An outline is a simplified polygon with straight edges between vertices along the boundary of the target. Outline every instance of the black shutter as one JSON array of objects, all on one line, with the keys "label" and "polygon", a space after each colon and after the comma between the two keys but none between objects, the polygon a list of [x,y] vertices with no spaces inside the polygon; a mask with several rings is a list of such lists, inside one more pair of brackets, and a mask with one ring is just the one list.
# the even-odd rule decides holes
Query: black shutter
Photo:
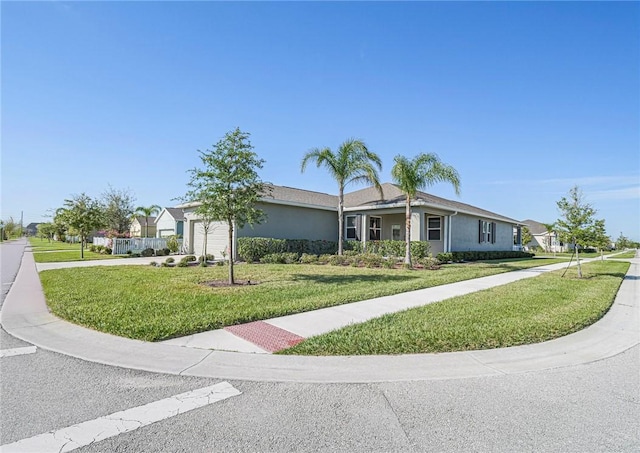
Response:
[{"label": "black shutter", "polygon": [[493,221],[491,225],[492,231],[492,243],[496,244],[496,233],[497,229],[495,221],[494,223]]},{"label": "black shutter", "polygon": [[482,220],[479,220],[479,234],[478,239],[479,243],[482,243],[483,237],[482,224]]}]

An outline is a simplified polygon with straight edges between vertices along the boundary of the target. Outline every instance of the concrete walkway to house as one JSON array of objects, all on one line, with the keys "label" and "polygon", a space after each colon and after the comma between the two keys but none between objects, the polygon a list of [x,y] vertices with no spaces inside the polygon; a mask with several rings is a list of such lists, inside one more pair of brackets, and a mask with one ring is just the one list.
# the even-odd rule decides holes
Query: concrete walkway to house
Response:
[{"label": "concrete walkway to house", "polygon": [[[8,333],[37,346],[85,360],[123,367],[164,373],[243,380],[317,382],[367,382],[444,379],[519,373],[587,363],[616,355],[640,343],[640,258],[635,258],[611,308],[604,318],[582,331],[544,343],[500,349],[433,354],[386,356],[311,357],[273,355],[268,353],[295,343],[307,337],[390,313],[513,282],[565,267],[568,263],[562,263],[475,279],[456,283],[237,326],[157,343],[137,341],[98,332],[69,323],[49,314],[37,271],[54,267],[42,264],[35,265],[32,253],[24,253],[22,266],[0,313],[0,321]],[[93,261],[96,265],[145,264],[153,259]],[[78,262],[56,263],[56,268],[78,266]]]}]

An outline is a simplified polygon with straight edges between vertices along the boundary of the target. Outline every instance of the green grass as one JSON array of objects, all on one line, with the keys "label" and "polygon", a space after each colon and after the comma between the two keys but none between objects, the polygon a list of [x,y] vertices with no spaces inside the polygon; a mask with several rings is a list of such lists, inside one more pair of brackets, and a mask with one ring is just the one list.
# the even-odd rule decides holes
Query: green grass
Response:
[{"label": "green grass", "polygon": [[224,327],[231,325],[317,309],[392,294],[557,262],[553,260],[530,260],[484,263],[451,264],[434,271],[396,269],[392,270],[308,265],[240,265],[236,267],[236,281],[260,282],[256,285],[227,288],[213,288],[200,284],[208,280],[226,280],[227,267],[210,267],[166,268],[131,266],[80,268],[52,270],[41,272],[40,276],[49,307],[59,317],[87,327],[121,336],[151,341],[156,341]]},{"label": "green grass", "polygon": [[[34,260],[38,263],[69,262],[72,261],[82,261],[79,248],[78,250],[66,251],[34,252]],[[84,260],[96,260],[117,259],[121,259],[122,256],[107,255],[91,252],[85,249],[84,254]]]},{"label": "green grass", "polygon": [[635,258],[636,254],[636,252],[635,250],[631,250],[611,257],[611,259],[626,259]]},{"label": "green grass", "polygon": [[563,279],[559,271],[520,281],[426,306],[388,315],[308,339],[294,347],[280,353],[285,354],[316,355],[345,355],[431,353],[499,348],[540,342],[563,336],[582,329],[598,320],[607,312],[628,269],[630,263],[609,261],[597,261],[583,265],[584,279],[577,279],[575,268],[570,269]]},{"label": "green grass", "polygon": [[[81,261],[80,252],[80,244],[76,244],[54,241],[49,242],[49,240],[31,237],[29,241],[32,247],[34,254],[34,260],[38,263],[67,262],[70,261]],[[91,252],[85,247],[84,254],[84,260],[93,260],[118,259],[122,256],[107,255]]]},{"label": "green grass", "polygon": [[80,251],[80,243],[68,243],[64,242],[54,241],[49,242],[48,240],[33,237],[29,237],[29,242],[34,252],[54,251],[67,250],[75,250]]}]

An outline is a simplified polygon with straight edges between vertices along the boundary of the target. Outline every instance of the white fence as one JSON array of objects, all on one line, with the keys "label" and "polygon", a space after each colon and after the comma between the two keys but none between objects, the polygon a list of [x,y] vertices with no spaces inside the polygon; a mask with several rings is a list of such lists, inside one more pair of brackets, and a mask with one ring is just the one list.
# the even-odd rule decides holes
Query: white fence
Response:
[{"label": "white fence", "polygon": [[[100,245],[111,248],[113,255],[123,255],[130,251],[133,252],[139,252],[145,249],[150,248],[157,250],[167,248],[167,239],[165,238],[93,238],[93,245]],[[182,250],[182,239],[178,239],[179,250]]]}]

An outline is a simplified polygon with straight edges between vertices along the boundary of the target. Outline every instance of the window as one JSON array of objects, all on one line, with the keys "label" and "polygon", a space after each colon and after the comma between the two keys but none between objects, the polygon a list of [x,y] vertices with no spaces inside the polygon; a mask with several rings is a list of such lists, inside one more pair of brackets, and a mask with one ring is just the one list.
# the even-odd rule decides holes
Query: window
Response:
[{"label": "window", "polygon": [[369,218],[369,240],[381,240],[381,229],[382,217],[373,217],[373,216]]},{"label": "window", "polygon": [[441,217],[427,217],[427,241],[441,241]]},{"label": "window", "polygon": [[401,240],[401,225],[399,224],[393,224],[392,227],[392,240]]},{"label": "window", "polygon": [[495,237],[496,227],[496,222],[490,222],[482,220],[479,220],[479,243],[485,243],[483,242],[491,243],[496,243]]},{"label": "window", "polygon": [[353,215],[346,216],[346,240],[359,240],[358,224],[359,224],[358,220],[358,216]]}]

